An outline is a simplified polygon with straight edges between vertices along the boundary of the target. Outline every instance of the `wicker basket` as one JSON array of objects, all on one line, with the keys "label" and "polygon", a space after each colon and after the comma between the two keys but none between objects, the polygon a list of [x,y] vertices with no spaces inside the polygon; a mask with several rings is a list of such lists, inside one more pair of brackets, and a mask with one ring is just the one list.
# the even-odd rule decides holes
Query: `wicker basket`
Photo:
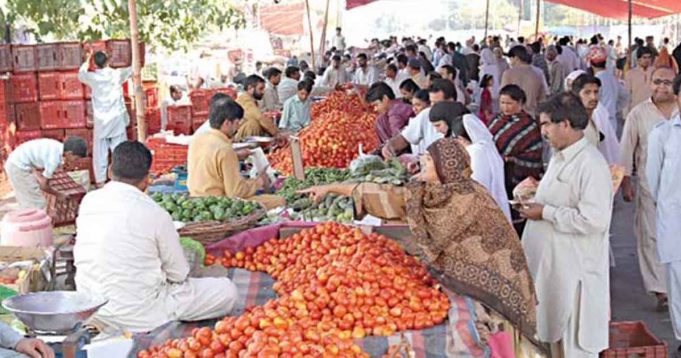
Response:
[{"label": "wicker basket", "polygon": [[235,220],[226,222],[214,221],[210,221],[188,224],[184,227],[178,230],[179,235],[183,237],[188,237],[200,242],[204,245],[211,244],[222,240],[227,237],[251,227],[266,215],[266,209],[258,209],[249,215]]}]

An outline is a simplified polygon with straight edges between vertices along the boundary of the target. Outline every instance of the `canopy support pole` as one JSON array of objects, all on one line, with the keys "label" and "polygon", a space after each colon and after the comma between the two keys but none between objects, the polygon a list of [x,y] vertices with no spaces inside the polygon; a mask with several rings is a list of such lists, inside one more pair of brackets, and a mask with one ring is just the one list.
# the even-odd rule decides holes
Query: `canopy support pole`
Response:
[{"label": "canopy support pole", "polygon": [[309,0],[305,0],[308,23],[310,39],[311,53],[311,61],[313,70],[316,71],[315,60],[314,41],[312,24],[310,11]]},{"label": "canopy support pole", "polygon": [[136,0],[128,0],[128,7],[130,20],[132,60],[133,74],[132,78],[133,82],[135,101],[135,106],[137,129],[137,139],[141,142],[145,142],[147,127],[145,120],[145,111],[141,77],[141,61],[139,41],[139,35],[137,23],[137,13]]},{"label": "canopy support pole", "polygon": [[541,4],[541,0],[535,0],[537,1],[536,10],[536,14],[535,33],[535,41],[539,40],[538,39],[539,30],[540,22],[540,16]]},{"label": "canopy support pole", "polygon": [[322,32],[320,42],[320,54],[324,54],[325,52],[326,38],[328,23],[329,8],[330,4],[330,0],[326,0],[326,6],[324,19]]},{"label": "canopy support pole", "polygon": [[630,68],[633,68],[634,63],[633,62],[634,55],[635,54],[631,53],[632,47],[632,28],[633,6],[633,2],[632,0],[628,0],[628,47],[630,51],[629,56]]},{"label": "canopy support pole", "polygon": [[486,39],[488,34],[488,28],[489,14],[489,10],[490,0],[486,0],[485,20],[485,24],[484,39]]},{"label": "canopy support pole", "polygon": [[516,35],[517,37],[520,36],[520,32],[521,24],[522,19],[524,10],[524,0],[520,0],[519,5],[519,14],[518,18],[517,31]]}]

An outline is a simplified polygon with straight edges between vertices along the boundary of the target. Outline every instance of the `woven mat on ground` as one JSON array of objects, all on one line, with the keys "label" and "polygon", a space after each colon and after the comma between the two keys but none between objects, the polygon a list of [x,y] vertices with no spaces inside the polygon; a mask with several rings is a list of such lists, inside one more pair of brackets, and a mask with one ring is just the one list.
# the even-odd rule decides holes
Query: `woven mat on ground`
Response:
[{"label": "woven mat on ground", "polygon": [[[405,332],[405,337],[409,342],[414,350],[417,358],[435,358],[446,357],[445,351],[449,334],[456,350],[456,357],[482,357],[489,356],[489,351],[479,347],[476,343],[478,339],[475,327],[475,316],[472,299],[461,296],[457,296],[452,299],[452,307],[449,313],[449,319],[457,323],[452,325],[445,323],[425,330]],[[262,273],[255,273],[240,269],[229,269],[229,276],[237,286],[239,294],[239,298],[233,314],[238,315],[242,313],[246,307],[265,304],[269,300],[278,297],[272,288],[274,281],[269,275]],[[154,345],[159,345],[169,339],[188,337],[193,328],[207,326],[212,328],[216,320],[198,322],[171,322],[147,334],[136,336],[134,348],[130,355],[131,358],[136,357],[136,352]],[[390,337],[368,337],[356,343],[373,357],[382,357],[387,351],[389,346],[399,344],[401,340],[400,333]],[[457,327],[453,333],[451,327]]]}]

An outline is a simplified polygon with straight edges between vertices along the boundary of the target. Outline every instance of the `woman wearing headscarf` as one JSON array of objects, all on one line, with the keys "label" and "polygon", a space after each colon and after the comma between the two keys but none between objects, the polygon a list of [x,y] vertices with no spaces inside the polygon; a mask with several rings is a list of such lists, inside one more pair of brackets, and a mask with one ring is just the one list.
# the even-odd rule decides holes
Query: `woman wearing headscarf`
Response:
[{"label": "woman wearing headscarf", "polygon": [[659,67],[668,67],[673,69],[675,74],[679,74],[679,65],[676,61],[675,58],[670,55],[667,47],[663,47],[659,52],[659,56],[655,59],[654,67],[658,68]]},{"label": "woman wearing headscarf", "polygon": [[314,187],[301,192],[311,194],[315,200],[319,200],[329,193],[350,196],[354,199],[356,213],[359,217],[369,214],[385,219],[406,218],[420,253],[430,267],[442,273],[439,280],[444,286],[458,294],[467,295],[477,300],[495,316],[501,315],[516,331],[528,339],[522,339],[516,347],[529,348],[535,334],[536,304],[534,289],[523,250],[516,234],[495,201],[483,187],[472,179],[469,155],[455,138],[444,138],[433,143],[421,158],[421,170],[405,188],[371,183],[354,184],[336,184]]},{"label": "woman wearing headscarf", "polygon": [[466,114],[465,109],[459,108],[461,104],[450,102],[439,102],[432,107],[429,116],[431,122],[439,133],[447,137],[454,137],[465,147],[470,158],[472,171],[471,178],[487,189],[502,210],[510,223],[511,216],[507,193],[504,183],[504,163],[494,144],[492,135],[479,118],[471,114]]},{"label": "woman wearing headscarf", "polygon": [[481,51],[480,55],[480,59],[481,67],[479,76],[482,78],[486,75],[492,76],[492,84],[491,91],[493,103],[497,100],[499,93],[502,73],[495,55],[491,49],[486,48]]}]

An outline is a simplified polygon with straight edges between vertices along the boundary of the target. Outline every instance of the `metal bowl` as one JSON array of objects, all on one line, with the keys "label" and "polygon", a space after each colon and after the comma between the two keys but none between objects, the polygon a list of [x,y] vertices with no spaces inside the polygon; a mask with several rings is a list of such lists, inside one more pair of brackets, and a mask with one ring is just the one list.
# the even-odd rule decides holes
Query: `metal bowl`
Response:
[{"label": "metal bowl", "polygon": [[244,139],[244,142],[248,143],[252,143],[265,149],[272,145],[274,141],[274,138],[270,137],[260,136],[252,136]]},{"label": "metal bowl", "polygon": [[100,308],[109,301],[100,297],[92,297],[81,293],[70,291],[54,291],[52,292],[41,292],[15,296],[4,300],[1,305],[13,314],[32,331],[38,334],[69,334],[78,329],[83,322],[89,318]]}]

